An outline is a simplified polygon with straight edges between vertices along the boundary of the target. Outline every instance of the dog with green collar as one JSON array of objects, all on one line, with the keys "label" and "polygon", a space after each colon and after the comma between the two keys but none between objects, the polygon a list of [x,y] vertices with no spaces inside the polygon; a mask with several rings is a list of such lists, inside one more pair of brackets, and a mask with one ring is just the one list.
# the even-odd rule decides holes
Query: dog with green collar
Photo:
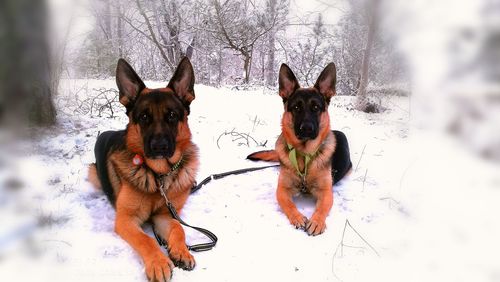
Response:
[{"label": "dog with green collar", "polygon": [[[248,156],[249,160],[275,161],[280,163],[280,172],[276,195],[279,206],[294,227],[305,230],[309,235],[318,235],[324,232],[326,228],[325,220],[329,213],[333,204],[333,195],[332,186],[346,176],[352,168],[347,137],[340,131],[331,130],[328,109],[331,97],[335,96],[336,70],[334,63],[330,63],[321,73],[313,87],[307,88],[301,88],[295,76],[289,67],[284,64],[280,67],[279,78],[279,94],[283,100],[284,108],[282,119],[282,131],[276,142],[274,150],[256,152]],[[293,195],[302,194],[311,194],[316,200],[316,209],[312,216],[308,218],[299,212],[293,201]]]}]

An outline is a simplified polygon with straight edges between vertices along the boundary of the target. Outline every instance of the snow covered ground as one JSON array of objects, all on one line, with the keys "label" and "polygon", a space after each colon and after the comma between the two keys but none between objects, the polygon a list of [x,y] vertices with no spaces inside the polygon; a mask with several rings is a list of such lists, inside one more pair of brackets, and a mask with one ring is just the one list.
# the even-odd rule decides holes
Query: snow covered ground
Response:
[{"label": "snow covered ground", "polygon": [[[479,159],[462,149],[455,141],[440,133],[422,129],[412,123],[407,98],[395,97],[382,101],[389,110],[380,114],[365,114],[352,110],[351,97],[335,97],[329,109],[333,128],[344,131],[349,138],[354,169],[350,177],[334,187],[334,206],[327,220],[327,231],[320,236],[312,237],[291,227],[276,203],[275,196],[278,169],[268,169],[213,181],[189,198],[182,215],[188,223],[210,229],[220,238],[214,250],[194,254],[197,264],[193,271],[174,270],[173,281],[487,281],[500,281],[500,220],[500,171],[498,166]],[[125,128],[127,119],[121,107],[115,105],[114,118],[106,108],[99,117],[87,107],[100,88],[115,88],[114,81],[67,80],[62,82],[63,93],[58,97],[59,125],[47,132],[39,132],[38,142],[18,141],[15,147],[24,154],[7,149],[0,158],[0,276],[5,281],[146,281],[143,266],[138,255],[113,232],[114,211],[102,193],[94,190],[86,180],[86,164],[93,162],[93,146],[99,131]],[[195,143],[200,147],[201,166],[198,181],[213,173],[261,165],[244,160],[250,152],[273,147],[280,130],[281,100],[273,90],[251,90],[219,89],[198,85],[189,120]],[[296,200],[301,211],[310,217],[314,209],[314,200],[301,197]],[[188,243],[200,242],[204,237],[188,230]],[[149,82],[148,87],[160,87],[165,83]]]}]

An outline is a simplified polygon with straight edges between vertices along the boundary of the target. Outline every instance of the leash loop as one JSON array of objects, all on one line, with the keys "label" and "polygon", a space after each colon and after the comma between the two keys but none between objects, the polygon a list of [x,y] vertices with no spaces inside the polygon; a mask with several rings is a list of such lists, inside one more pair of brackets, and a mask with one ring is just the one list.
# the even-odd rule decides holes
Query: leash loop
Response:
[{"label": "leash loop", "polygon": [[[164,189],[165,189],[165,178],[172,174],[176,170],[172,170],[166,174],[158,176],[160,184],[159,189],[161,194],[164,198],[168,209],[173,218],[177,220],[180,224],[193,229],[203,234],[210,239],[210,242],[197,244],[193,245],[187,246],[188,250],[196,252],[207,251],[212,249],[216,244],[218,240],[217,236],[213,233],[207,229],[190,225],[181,219],[171,202],[169,201]],[[202,180],[200,183],[196,183],[191,189],[191,194],[197,191],[203,186],[207,184],[212,180],[220,179],[230,175],[236,175],[240,174],[264,169],[274,167],[278,167],[281,165],[270,165],[268,166],[256,167],[240,169],[211,175]],[[160,246],[166,246],[167,242],[157,234],[153,225],[153,232],[155,237],[157,241]],[[176,169],[179,167],[177,165]]]},{"label": "leash loop", "polygon": [[[164,177],[161,177],[160,182],[160,192],[166,202],[166,205],[172,217],[177,220],[180,224],[193,229],[203,234],[210,239],[211,242],[192,245],[187,246],[188,250],[191,250],[197,252],[206,251],[212,249],[216,244],[218,240],[217,236],[209,230],[203,228],[190,225],[181,219],[172,203],[169,200],[164,190]],[[153,226],[153,232],[160,246],[166,246],[166,242],[158,235]]]}]

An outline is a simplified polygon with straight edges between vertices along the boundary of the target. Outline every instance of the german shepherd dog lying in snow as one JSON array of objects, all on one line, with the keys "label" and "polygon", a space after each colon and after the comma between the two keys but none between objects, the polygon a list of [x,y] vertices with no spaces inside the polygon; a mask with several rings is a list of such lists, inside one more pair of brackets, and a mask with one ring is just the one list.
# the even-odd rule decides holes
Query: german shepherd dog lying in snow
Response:
[{"label": "german shepherd dog lying in snow", "polygon": [[[352,166],[347,139],[341,131],[331,131],[328,107],[331,97],[335,95],[336,69],[334,64],[330,63],[321,73],[313,88],[301,88],[294,74],[287,65],[282,64],[279,74],[279,94],[283,100],[284,106],[284,113],[282,117],[282,132],[276,141],[275,150],[257,152],[246,157],[251,160],[280,161],[280,171],[276,196],[278,203],[292,225],[305,231],[310,235],[317,235],[323,233],[326,227],[325,220],[333,204],[333,196],[332,185],[342,179],[350,170]],[[315,211],[309,220],[301,214],[293,202],[292,197],[300,193],[309,193],[317,199]]]},{"label": "german shepherd dog lying in snow", "polygon": [[[143,260],[147,277],[154,281],[170,281],[174,265],[190,270],[195,267],[195,260],[188,250],[185,241],[185,233],[179,222],[173,219],[159,190],[163,189],[176,210],[180,212],[188,197],[195,181],[195,177],[198,167],[198,150],[191,140],[191,134],[188,124],[189,107],[195,96],[193,88],[195,79],[192,66],[188,58],[183,58],[166,88],[153,89],[147,88],[131,66],[123,59],[119,59],[116,71],[116,79],[119,90],[119,101],[125,106],[129,121],[125,131],[108,131],[99,135],[95,147],[96,163],[91,165],[89,171],[89,179],[96,187],[100,187],[116,209],[115,231],[137,251]],[[168,242],[168,257],[163,253],[156,241],[142,230],[141,224],[149,220],[153,223],[158,234]]]}]

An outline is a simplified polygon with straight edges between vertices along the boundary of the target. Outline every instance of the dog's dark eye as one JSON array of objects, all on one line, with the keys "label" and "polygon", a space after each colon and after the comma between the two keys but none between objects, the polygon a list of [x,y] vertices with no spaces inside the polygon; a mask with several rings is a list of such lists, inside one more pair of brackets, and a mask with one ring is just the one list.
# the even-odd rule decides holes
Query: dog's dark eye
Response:
[{"label": "dog's dark eye", "polygon": [[140,122],[147,123],[149,120],[149,115],[146,113],[144,113],[140,115],[139,118]]},{"label": "dog's dark eye", "polygon": [[173,122],[177,121],[178,115],[176,112],[172,111],[171,110],[168,114],[167,112],[167,121],[169,122]]},{"label": "dog's dark eye", "polygon": [[301,111],[301,107],[298,105],[296,105],[292,107],[292,110],[295,112],[300,112]]},{"label": "dog's dark eye", "polygon": [[313,112],[318,112],[320,109],[318,105],[317,104],[313,104],[311,108]]}]

